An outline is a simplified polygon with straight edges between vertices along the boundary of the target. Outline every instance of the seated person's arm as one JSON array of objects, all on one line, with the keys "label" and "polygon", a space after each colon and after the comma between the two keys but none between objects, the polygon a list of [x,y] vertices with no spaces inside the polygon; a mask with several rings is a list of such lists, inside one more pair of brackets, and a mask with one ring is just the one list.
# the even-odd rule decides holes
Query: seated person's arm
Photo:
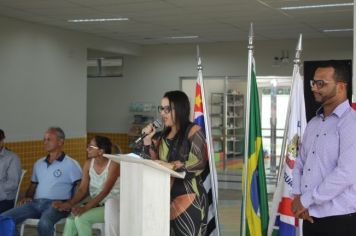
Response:
[{"label": "seated person's arm", "polygon": [[73,197],[67,201],[63,202],[61,201],[57,201],[53,202],[52,206],[57,209],[61,211],[70,211],[71,208],[82,200],[87,196],[88,196],[89,179],[89,174],[90,160],[87,160],[85,164],[84,164],[82,177],[81,181],[77,183],[77,186],[76,191]]},{"label": "seated person's arm", "polygon": [[32,201],[35,195],[36,191],[39,181],[39,180],[37,176],[37,168],[36,168],[38,161],[37,161],[33,167],[32,175],[31,179],[31,183],[26,192],[25,197],[26,198],[22,199],[21,200],[19,203],[21,205]]},{"label": "seated person's arm", "polygon": [[30,186],[29,187],[26,192],[25,197],[26,198],[24,198],[19,201],[19,205],[25,204],[26,203],[31,202],[35,194],[38,183],[31,182]]},{"label": "seated person's arm", "polygon": [[73,210],[72,212],[76,215],[81,214],[90,209],[97,206],[110,192],[112,189],[120,174],[120,167],[118,163],[112,161],[109,167],[109,171],[107,180],[104,185],[103,190],[96,196],[83,206]]},{"label": "seated person's arm", "polygon": [[12,192],[17,190],[21,176],[21,167],[20,162],[17,156],[13,157],[9,164],[5,169],[7,178],[2,179],[0,180],[1,188],[1,194],[0,192],[1,199],[6,199],[7,195],[6,193]]}]

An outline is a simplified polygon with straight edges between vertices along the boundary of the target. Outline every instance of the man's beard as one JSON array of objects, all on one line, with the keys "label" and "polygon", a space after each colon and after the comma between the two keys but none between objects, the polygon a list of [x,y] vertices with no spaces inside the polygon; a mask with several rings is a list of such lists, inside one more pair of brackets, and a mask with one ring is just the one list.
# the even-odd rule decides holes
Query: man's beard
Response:
[{"label": "man's beard", "polygon": [[321,97],[321,101],[316,103],[320,104],[322,106],[326,104],[324,103],[336,96],[336,85],[332,91],[331,91],[329,95],[326,95]]}]

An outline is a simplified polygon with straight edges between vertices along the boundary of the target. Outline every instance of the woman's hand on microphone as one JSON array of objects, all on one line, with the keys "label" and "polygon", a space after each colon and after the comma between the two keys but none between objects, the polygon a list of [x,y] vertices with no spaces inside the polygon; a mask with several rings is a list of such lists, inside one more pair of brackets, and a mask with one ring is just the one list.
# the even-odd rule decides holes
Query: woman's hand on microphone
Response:
[{"label": "woman's hand on microphone", "polygon": [[156,129],[152,123],[149,124],[145,127],[142,129],[142,133],[148,134],[143,138],[143,141],[144,145],[151,145],[152,141],[152,138],[155,133],[156,133]]}]

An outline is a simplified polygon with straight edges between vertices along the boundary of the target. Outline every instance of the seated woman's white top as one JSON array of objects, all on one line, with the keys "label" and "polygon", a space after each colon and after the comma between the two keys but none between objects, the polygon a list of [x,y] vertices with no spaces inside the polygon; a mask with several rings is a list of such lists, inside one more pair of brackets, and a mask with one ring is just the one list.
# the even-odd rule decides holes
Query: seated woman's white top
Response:
[{"label": "seated woman's white top", "polygon": [[[107,165],[101,174],[97,174],[97,173],[94,168],[94,164],[95,158],[92,158],[90,167],[89,171],[90,181],[89,189],[90,195],[93,198],[99,194],[103,189],[104,185],[107,180],[109,172],[109,167],[111,163],[111,160],[108,161]],[[104,204],[106,200],[110,198],[114,198],[118,199],[119,197],[119,189],[120,185],[119,178],[118,178],[115,183],[109,194],[100,202],[100,204]]]}]

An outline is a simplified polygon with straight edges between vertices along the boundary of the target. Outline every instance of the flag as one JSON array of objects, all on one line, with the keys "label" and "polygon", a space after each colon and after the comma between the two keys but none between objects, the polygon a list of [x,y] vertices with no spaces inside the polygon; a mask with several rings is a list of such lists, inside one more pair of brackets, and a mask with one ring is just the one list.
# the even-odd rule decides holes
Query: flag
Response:
[{"label": "flag", "polygon": [[209,117],[207,116],[207,112],[205,100],[204,88],[202,72],[201,67],[200,58],[198,58],[198,74],[197,78],[195,95],[194,112],[194,122],[201,127],[205,134],[207,145],[207,152],[208,156],[207,158],[209,163],[208,167],[204,170],[202,174],[202,178],[205,190],[208,194],[208,200],[209,208],[207,220],[207,235],[212,236],[219,236],[218,220],[217,207],[217,178],[214,157],[213,159],[212,153],[213,155],[211,140],[211,133]]},{"label": "flag", "polygon": [[291,194],[293,178],[292,177],[292,173],[296,157],[298,156],[298,150],[299,144],[303,136],[303,133],[306,126],[306,121],[304,97],[303,79],[300,73],[299,65],[295,65],[293,72],[293,80],[290,96],[290,115],[287,130],[287,136],[285,137],[287,142],[287,149],[283,164],[282,173],[280,180],[278,183],[273,199],[271,211],[271,220],[269,225],[268,234],[270,236],[294,236],[301,235],[302,231],[300,225],[299,220],[293,216],[291,209],[291,205],[293,198]]},{"label": "flag", "polygon": [[268,203],[266,183],[263,154],[261,129],[261,125],[259,103],[259,99],[257,87],[256,76],[253,57],[252,59],[250,99],[250,110],[249,127],[248,142],[248,152],[247,169],[244,169],[244,176],[247,176],[246,180],[247,182],[247,190],[243,197],[246,202],[245,212],[246,216],[245,228],[246,236],[263,236],[267,235],[268,221]]}]

